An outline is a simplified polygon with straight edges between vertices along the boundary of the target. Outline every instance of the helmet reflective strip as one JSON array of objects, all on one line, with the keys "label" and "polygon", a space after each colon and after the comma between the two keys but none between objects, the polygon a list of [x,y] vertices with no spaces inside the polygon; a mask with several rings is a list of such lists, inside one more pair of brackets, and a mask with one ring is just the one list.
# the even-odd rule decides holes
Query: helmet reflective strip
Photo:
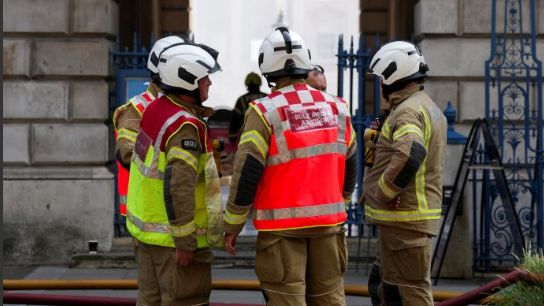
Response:
[{"label": "helmet reflective strip", "polygon": [[396,62],[391,62],[387,68],[382,72],[382,75],[386,81],[394,72],[398,71],[397,70],[397,67]]},{"label": "helmet reflective strip", "polygon": [[155,52],[152,52],[150,59],[151,63],[156,67],[158,66],[159,62],[159,58],[156,54]]},{"label": "helmet reflective strip", "polygon": [[275,29],[280,31],[284,39],[286,45],[285,49],[288,54],[292,53],[293,46],[292,45],[292,41],[288,29],[284,27],[280,27],[280,28]]},{"label": "helmet reflective strip", "polygon": [[204,62],[200,60],[197,60],[196,62],[206,68],[208,72],[213,68],[211,67]]},{"label": "helmet reflective strip", "polygon": [[381,59],[382,58],[378,58],[371,66],[370,68],[371,72],[376,65]]},{"label": "helmet reflective strip", "polygon": [[190,84],[194,84],[196,79],[197,79],[197,76],[191,73],[184,68],[182,67],[178,67],[178,77],[183,80]]},{"label": "helmet reflective strip", "polygon": [[[287,50],[287,47],[274,47],[274,52],[278,51],[282,51]],[[302,45],[294,45],[293,44],[292,49],[302,49]],[[290,53],[289,51],[288,53]]]}]

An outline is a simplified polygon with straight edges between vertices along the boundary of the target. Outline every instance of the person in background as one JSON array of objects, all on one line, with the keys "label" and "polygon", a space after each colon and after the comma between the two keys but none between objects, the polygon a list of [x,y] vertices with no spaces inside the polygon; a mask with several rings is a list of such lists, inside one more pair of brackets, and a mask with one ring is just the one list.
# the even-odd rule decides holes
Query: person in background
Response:
[{"label": "person in background", "polygon": [[310,86],[321,91],[326,91],[327,87],[327,83],[323,67],[319,65],[315,65],[312,70],[308,73],[308,77],[306,79],[306,83]]},{"label": "person in background", "polygon": [[243,125],[244,121],[244,115],[249,106],[249,103],[263,97],[267,95],[259,90],[262,83],[261,78],[259,75],[251,71],[245,78],[245,85],[247,88],[248,92],[238,98],[236,102],[235,106],[232,112],[231,120],[229,128],[229,139],[232,145],[236,145],[239,139],[240,135],[240,131]]}]

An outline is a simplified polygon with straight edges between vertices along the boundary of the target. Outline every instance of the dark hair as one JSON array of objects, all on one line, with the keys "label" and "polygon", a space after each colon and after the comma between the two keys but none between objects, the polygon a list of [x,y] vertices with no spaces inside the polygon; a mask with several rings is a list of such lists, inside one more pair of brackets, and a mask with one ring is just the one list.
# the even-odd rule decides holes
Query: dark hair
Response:
[{"label": "dark hair", "polygon": [[324,74],[324,72],[325,72],[323,67],[320,65],[314,65],[313,69],[312,70],[319,73]]}]

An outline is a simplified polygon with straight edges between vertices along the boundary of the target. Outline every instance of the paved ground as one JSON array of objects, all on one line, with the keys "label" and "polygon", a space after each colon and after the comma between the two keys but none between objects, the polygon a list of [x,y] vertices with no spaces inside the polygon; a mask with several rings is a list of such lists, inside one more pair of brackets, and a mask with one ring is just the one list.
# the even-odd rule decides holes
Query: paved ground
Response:
[{"label": "paved ground", "polygon": [[[3,273],[4,279],[135,279],[137,274],[136,269],[84,269],[80,268],[76,269],[66,267],[50,266],[42,266],[38,267],[3,267]],[[211,302],[222,303],[232,303],[257,304],[264,305],[264,301],[260,292],[250,291],[235,291],[213,290],[211,298]],[[42,290],[38,291],[26,291],[24,292],[38,293],[61,294],[95,296],[118,297],[136,297],[136,290],[98,290],[76,291],[49,291]],[[485,283],[485,280],[441,280],[435,290],[466,292]],[[212,273],[214,279],[218,280],[229,279],[236,279],[255,280],[256,278],[252,269],[228,269],[214,268]],[[363,272],[357,272],[349,270],[345,275],[344,279],[346,284],[367,284],[367,279]],[[359,306],[371,305],[369,298],[348,296],[347,299],[348,305]]]}]

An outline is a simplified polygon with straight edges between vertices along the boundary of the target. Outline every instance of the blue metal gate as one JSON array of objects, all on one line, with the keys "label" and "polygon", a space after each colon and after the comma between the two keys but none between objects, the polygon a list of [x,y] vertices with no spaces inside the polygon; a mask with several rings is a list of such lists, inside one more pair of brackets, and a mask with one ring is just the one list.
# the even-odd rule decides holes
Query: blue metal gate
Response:
[{"label": "blue metal gate", "polygon": [[[338,45],[338,88],[337,95],[346,98],[348,102],[352,117],[352,123],[356,132],[357,140],[357,150],[359,165],[362,165],[364,150],[363,134],[365,129],[370,123],[372,119],[378,117],[380,110],[379,106],[380,100],[379,78],[367,76],[367,70],[372,56],[375,50],[367,47],[364,35],[362,33],[359,37],[358,51],[354,51],[354,41],[352,36],[348,52],[344,47],[344,42],[343,35],[340,35]],[[363,208],[356,202],[362,196],[362,183],[364,172],[364,167],[358,166],[356,193],[355,192],[356,199],[352,200],[348,208],[348,235],[353,236],[352,232],[355,226],[360,237],[364,235],[364,227]],[[366,111],[366,83],[368,77],[368,81],[373,82],[372,109],[371,113]],[[348,96],[344,96],[344,75],[346,69],[349,73],[348,80],[349,91]],[[356,80],[358,88],[358,94],[356,100],[354,100],[354,83]],[[377,34],[375,46],[379,46],[381,41]],[[357,108],[354,114],[354,101]],[[353,73],[357,73],[356,77]]]},{"label": "blue metal gate", "polygon": [[[117,41],[117,49],[113,54],[113,59],[115,70],[115,80],[116,84],[114,93],[115,97],[115,103],[111,110],[111,114],[118,107],[126,103],[128,99],[146,90],[147,86],[146,82],[149,80],[149,72],[146,67],[147,63],[148,51],[139,39],[137,34],[134,34],[132,50],[125,47],[122,51]],[[115,235],[119,236],[123,236],[128,234],[125,229],[125,219],[119,213],[119,198],[116,185],[114,225]],[[115,174],[115,180],[117,183],[117,171]],[[153,45],[153,40],[150,44]]]},{"label": "blue metal gate", "polygon": [[[532,247],[544,248],[544,179],[543,172],[544,162],[543,139],[544,134],[542,89],[543,91],[542,64],[536,57],[536,0],[530,0],[528,16],[524,16],[522,9],[524,0],[492,0],[491,54],[485,65],[485,117],[492,125],[494,136],[501,154],[506,172],[510,189],[522,227],[526,241],[530,241]],[[512,236],[509,232],[504,212],[496,191],[496,184],[490,177],[489,170],[484,170],[481,179],[484,186],[482,197],[473,198],[474,218],[474,268],[478,270],[489,271],[494,262],[515,261],[515,257],[511,255],[513,243]],[[497,29],[497,18],[499,10],[504,12],[504,29]],[[523,25],[523,18],[530,18],[530,32],[524,32]],[[476,187],[477,175],[473,173],[473,185]],[[476,221],[478,214],[480,220],[478,226]],[[497,99],[492,99],[492,94],[496,95]],[[480,205],[480,213],[475,209]]]}]

